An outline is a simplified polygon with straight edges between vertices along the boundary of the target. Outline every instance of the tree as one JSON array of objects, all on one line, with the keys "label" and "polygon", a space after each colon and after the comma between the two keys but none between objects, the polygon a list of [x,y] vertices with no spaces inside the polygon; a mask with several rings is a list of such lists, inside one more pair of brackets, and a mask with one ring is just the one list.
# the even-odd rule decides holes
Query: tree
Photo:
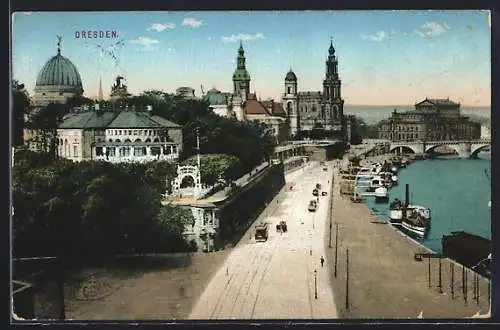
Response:
[{"label": "tree", "polygon": [[52,159],[58,156],[57,155],[58,140],[57,131],[58,126],[62,123],[64,117],[68,112],[68,105],[57,103],[51,103],[46,106],[39,109],[32,114],[29,119],[26,126],[35,131],[34,143],[36,144],[37,150]]},{"label": "tree", "polygon": [[23,145],[23,137],[24,121],[25,115],[29,112],[30,108],[30,101],[29,96],[25,88],[24,84],[20,83],[16,80],[13,79],[11,88],[13,105],[12,112],[12,143],[14,147],[17,147]]}]

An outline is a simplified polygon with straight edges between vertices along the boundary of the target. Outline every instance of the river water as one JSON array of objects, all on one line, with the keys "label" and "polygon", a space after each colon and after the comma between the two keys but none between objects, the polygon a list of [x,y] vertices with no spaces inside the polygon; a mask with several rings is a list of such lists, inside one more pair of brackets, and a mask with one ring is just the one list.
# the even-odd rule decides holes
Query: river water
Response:
[{"label": "river water", "polygon": [[[464,231],[491,239],[491,209],[487,206],[491,198],[491,155],[487,153],[480,153],[477,159],[459,159],[455,157],[445,157],[416,161],[398,172],[399,185],[389,189],[389,200],[392,201],[396,198],[405,201],[405,184],[409,184],[410,196],[410,203],[426,206],[431,209],[431,224],[429,233],[422,243],[427,247],[438,253],[442,252],[441,240],[443,235],[448,234],[453,231]],[[379,219],[388,222],[389,212],[389,204],[376,204],[373,197],[366,197],[365,202],[376,214]]]}]

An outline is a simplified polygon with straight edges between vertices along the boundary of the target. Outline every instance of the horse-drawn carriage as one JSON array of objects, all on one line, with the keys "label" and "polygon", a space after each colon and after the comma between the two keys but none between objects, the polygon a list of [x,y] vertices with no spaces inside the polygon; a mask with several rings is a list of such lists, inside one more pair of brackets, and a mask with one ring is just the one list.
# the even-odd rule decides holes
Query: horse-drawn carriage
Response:
[{"label": "horse-drawn carriage", "polygon": [[287,232],[287,225],[285,221],[282,221],[276,225],[276,229],[279,233],[280,231],[283,232]]}]

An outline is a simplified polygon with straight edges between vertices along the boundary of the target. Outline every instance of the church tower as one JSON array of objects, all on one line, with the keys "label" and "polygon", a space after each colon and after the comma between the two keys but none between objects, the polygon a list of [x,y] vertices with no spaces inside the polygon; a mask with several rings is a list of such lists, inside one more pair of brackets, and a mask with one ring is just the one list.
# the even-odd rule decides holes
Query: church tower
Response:
[{"label": "church tower", "polygon": [[237,63],[237,67],[234,72],[233,77],[233,82],[234,88],[233,95],[231,99],[231,106],[232,110],[235,114],[238,120],[244,120],[245,118],[243,108],[243,104],[246,100],[248,96],[250,89],[250,76],[246,68],[246,59],[244,55],[244,49],[240,40],[240,46],[238,50]]},{"label": "church tower", "polygon": [[285,90],[282,99],[285,109],[290,125],[290,136],[296,136],[299,131],[298,104],[297,78],[291,68],[285,78]]},{"label": "church tower", "polygon": [[233,76],[234,94],[241,96],[245,100],[250,90],[250,76],[246,68],[246,59],[244,55],[244,49],[240,40],[240,46],[238,50],[237,63],[237,67],[234,72]]},{"label": "church tower", "polygon": [[343,109],[344,101],[341,97],[341,82],[338,73],[338,63],[332,41],[328,50],[328,57],[326,61],[326,71],[325,78],[323,82],[323,115],[326,129],[334,131],[335,135],[341,136],[343,129],[342,130],[343,116]]}]

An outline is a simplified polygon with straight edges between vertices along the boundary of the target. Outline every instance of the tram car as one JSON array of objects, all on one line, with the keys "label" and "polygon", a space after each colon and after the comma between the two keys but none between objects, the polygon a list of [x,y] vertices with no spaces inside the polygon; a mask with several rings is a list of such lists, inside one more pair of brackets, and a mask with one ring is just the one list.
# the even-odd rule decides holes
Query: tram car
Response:
[{"label": "tram car", "polygon": [[258,224],[255,228],[255,240],[258,242],[267,241],[268,237],[268,223],[260,223],[262,224]]}]

